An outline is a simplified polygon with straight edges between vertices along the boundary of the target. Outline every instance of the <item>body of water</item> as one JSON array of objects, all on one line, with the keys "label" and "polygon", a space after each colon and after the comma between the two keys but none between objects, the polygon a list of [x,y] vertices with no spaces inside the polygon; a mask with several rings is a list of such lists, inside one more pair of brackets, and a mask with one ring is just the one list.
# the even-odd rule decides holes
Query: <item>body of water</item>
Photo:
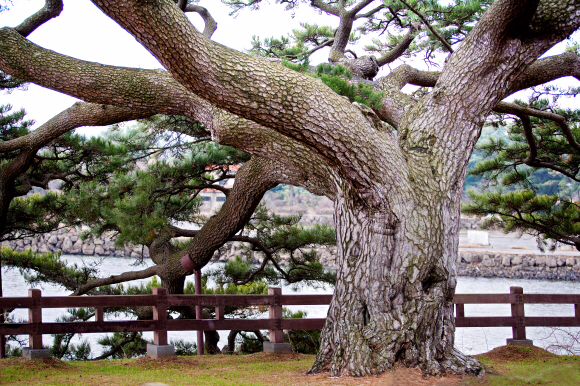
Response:
[{"label": "body of water", "polygon": [[[457,294],[474,293],[509,293],[509,286],[522,286],[525,293],[553,293],[580,294],[580,282],[571,282],[494,278],[482,278],[458,277]],[[506,339],[512,336],[511,326],[507,328],[457,328],[455,340],[457,348],[463,352],[471,355],[486,352],[496,347],[506,345]],[[103,277],[127,271],[143,270],[147,266],[132,266],[134,259],[112,258],[108,257],[101,259],[93,257],[73,256],[62,256],[71,264],[93,264],[100,261],[99,269]],[[531,328],[526,328],[527,338],[534,340],[534,344],[540,347],[553,349],[557,345],[570,343],[570,338],[579,332],[580,328],[564,328],[555,330],[550,328]],[[12,269],[3,269],[2,275],[4,296],[9,297],[27,296],[28,285],[18,270]],[[574,305],[525,305],[526,316],[574,316]],[[465,308],[465,316],[510,316],[510,304],[472,305],[467,304]],[[290,306],[291,311],[302,310],[307,311],[308,317],[319,318],[325,317],[329,306]],[[43,296],[65,296],[71,293],[61,287],[44,284],[41,288]],[[170,340],[196,341],[196,331],[177,331],[168,333]],[[91,343],[94,357],[101,353],[101,348],[96,341],[104,334],[84,334],[75,341],[86,340]],[[43,321],[53,321],[58,317],[66,314],[66,309],[43,309]],[[304,287],[297,293],[304,294],[332,293],[332,289]],[[17,309],[12,314],[15,318],[28,319],[27,309]],[[227,343],[227,331],[220,331],[220,348]],[[51,336],[43,335],[43,344],[51,343]],[[153,340],[153,332],[144,332],[145,339]],[[290,287],[283,287],[283,293],[294,293]],[[137,284],[150,280],[141,280],[130,283]],[[151,260],[146,260],[145,265],[152,265]],[[189,276],[188,281],[193,281],[193,276]],[[213,269],[209,264],[205,269]]]}]

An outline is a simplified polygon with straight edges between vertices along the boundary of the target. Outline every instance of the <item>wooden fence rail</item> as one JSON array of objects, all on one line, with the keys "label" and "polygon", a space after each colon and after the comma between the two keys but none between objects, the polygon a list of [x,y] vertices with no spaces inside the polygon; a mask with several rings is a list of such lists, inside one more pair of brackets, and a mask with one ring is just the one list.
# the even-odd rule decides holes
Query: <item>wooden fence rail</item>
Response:
[{"label": "wooden fence rail", "polygon": [[[29,297],[8,297],[0,298],[0,309],[28,308],[29,312],[29,322],[0,324],[0,336],[29,334],[30,350],[42,350],[42,334],[88,333],[154,331],[154,346],[164,347],[168,346],[167,331],[179,331],[196,330],[200,332],[218,330],[269,330],[269,350],[288,350],[289,346],[283,346],[283,330],[300,329],[319,329],[323,327],[326,318],[286,319],[282,318],[282,307],[288,305],[329,305],[333,295],[283,295],[280,288],[270,288],[267,295],[167,295],[165,288],[154,288],[152,295],[94,296],[75,297],[71,296],[42,297],[39,289],[29,289]],[[510,287],[510,294],[456,294],[454,300],[456,310],[455,321],[456,327],[512,327],[513,337],[507,343],[529,345],[533,343],[526,339],[525,327],[580,326],[580,295],[562,294],[524,294],[521,287]],[[80,307],[95,307],[95,320],[88,322],[42,322],[42,308],[77,308]],[[105,321],[103,309],[109,307],[131,307],[134,306],[153,306],[153,320]],[[524,304],[575,304],[575,317],[525,317]],[[464,304],[502,304],[511,304],[511,317],[498,317],[465,316]],[[269,306],[269,315],[268,319],[224,319],[224,306]],[[215,319],[167,319],[167,309],[175,306],[190,306],[199,310],[203,307],[215,307]]]}]

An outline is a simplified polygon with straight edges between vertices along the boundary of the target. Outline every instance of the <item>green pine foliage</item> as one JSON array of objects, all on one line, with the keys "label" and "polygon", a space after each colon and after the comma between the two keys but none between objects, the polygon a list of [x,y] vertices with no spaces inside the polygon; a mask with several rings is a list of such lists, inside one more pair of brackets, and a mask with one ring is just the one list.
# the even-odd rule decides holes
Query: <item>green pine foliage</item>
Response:
[{"label": "green pine foliage", "polygon": [[[363,47],[364,51],[379,56],[394,49],[402,41],[412,24],[419,24],[421,28],[411,45],[406,50],[402,58],[413,58],[422,53],[424,62],[431,63],[436,59],[436,54],[447,50],[441,42],[425,25],[423,18],[428,22],[431,27],[451,45],[458,44],[466,37],[492,1],[472,0],[456,0],[449,2],[442,2],[438,0],[408,0],[407,3],[422,16],[420,17],[399,0],[384,0],[384,7],[368,17],[362,18],[363,23],[354,29],[350,35],[348,48],[353,52],[362,36],[380,34],[380,38],[373,38],[372,43]],[[256,55],[284,58],[291,60],[301,61],[334,36],[336,26],[320,26],[316,24],[302,23],[300,29],[293,30],[289,36],[280,38],[270,38],[262,41],[257,37],[252,38],[252,47],[249,52]],[[257,10],[263,0],[222,0],[226,5],[230,6],[234,15],[244,9]],[[280,1],[284,4],[287,10],[295,10],[302,1],[296,0]],[[325,0],[326,5],[336,6],[337,1]],[[356,1],[345,1],[344,4],[347,8],[353,5]],[[365,14],[371,8],[361,11]],[[316,4],[309,4],[316,9]]]},{"label": "green pine foliage", "polygon": [[[9,103],[4,105],[0,105],[0,141],[5,142],[20,137],[29,133],[34,121],[32,120],[24,120],[26,113],[24,109],[12,112],[12,107]],[[2,153],[2,160],[7,156]]]},{"label": "green pine foliage", "polygon": [[31,251],[30,249],[22,252],[16,252],[9,248],[5,247],[1,247],[1,252],[2,258],[1,262],[3,267],[18,269],[21,273],[26,282],[32,285],[37,285],[43,283],[52,283],[60,285],[67,289],[72,291],[91,280],[97,277],[98,269],[94,266],[80,265],[74,264],[70,265],[66,261],[61,259],[60,253],[40,253]]},{"label": "green pine foliage", "polygon": [[[153,342],[143,339],[141,332],[138,332],[131,342],[123,345],[122,349],[118,350],[111,355],[111,359],[122,359],[133,358],[145,355],[147,350],[146,345]],[[124,341],[130,339],[132,333],[124,332],[115,332],[112,336],[108,335],[105,337],[98,340],[99,345],[103,346],[104,350],[108,351],[114,348]]]},{"label": "green pine foliage", "polygon": [[[302,285],[312,285],[317,286],[334,283],[336,279],[336,273],[323,266],[314,247],[335,245],[335,230],[327,225],[317,225],[309,227],[298,225],[301,215],[287,216],[282,216],[270,213],[264,206],[259,206],[256,210],[252,219],[244,229],[244,233],[251,235],[264,247],[271,252],[271,259],[261,250],[253,246],[248,246],[242,252],[242,256],[237,256],[235,260],[229,260],[221,269],[213,271],[212,275],[218,284],[223,285],[230,283],[242,283],[250,279],[257,280],[263,280],[270,284],[277,284],[281,282],[294,285],[298,287]],[[260,261],[269,260],[266,264],[259,267],[255,267],[252,255],[257,256]]]},{"label": "green pine foliage", "polygon": [[[364,47],[365,51],[379,55],[395,48],[406,34],[409,27],[412,23],[420,23],[422,27],[421,31],[402,57],[407,58],[415,57],[420,53],[424,54],[423,58],[428,64],[434,59],[437,52],[448,52],[440,40],[427,28],[417,14],[409,9],[401,2],[397,0],[385,0],[386,8],[365,21],[365,23],[356,30],[363,35],[381,33],[380,38],[373,38],[372,43]],[[493,1],[463,0],[457,0],[443,3],[437,0],[408,0],[407,2],[426,19],[433,29],[451,45],[459,43],[467,36],[477,21]],[[382,33],[388,31],[387,37]]]},{"label": "green pine foliage", "polygon": [[[87,360],[91,358],[91,345],[85,340],[77,344],[70,343],[76,334],[72,333],[67,334],[53,334],[53,344],[49,349],[51,357],[53,357],[64,360]],[[71,309],[67,309],[68,315],[56,319],[55,322],[83,322],[87,321],[94,316],[94,308],[73,308]]]},{"label": "green pine foliage", "polygon": [[313,77],[319,79],[326,85],[338,94],[346,97],[352,102],[357,102],[375,109],[381,109],[384,93],[375,91],[370,84],[362,82],[355,82],[351,81],[352,77],[351,71],[340,64],[336,65],[328,64],[321,64],[316,67],[313,73],[308,72],[310,67],[307,62],[298,64],[283,60],[281,64],[295,71],[301,72]]},{"label": "green pine foliage", "polygon": [[4,233],[0,235],[0,241],[19,239],[26,236],[40,235],[51,231],[58,228],[62,220],[66,205],[59,195],[53,192],[48,192],[45,194],[40,194],[36,193],[14,198],[10,203],[6,220]]},{"label": "green pine foliage", "polygon": [[[523,125],[517,123],[507,127],[507,137],[492,137],[476,146],[480,159],[467,174],[481,179],[483,187],[488,187],[487,191],[478,192],[474,190],[468,192],[470,203],[465,204],[462,209],[464,213],[487,218],[487,227],[497,226],[508,232],[515,231],[536,234],[540,248],[548,247],[554,250],[560,242],[580,249],[579,197],[578,193],[580,186],[580,152],[569,143],[560,125],[553,121],[531,117],[532,134],[536,149],[536,156],[532,155]],[[532,99],[529,105],[541,110],[550,109],[564,117],[572,134],[576,141],[580,140],[580,111],[571,109],[559,109],[546,99]]]},{"label": "green pine foliage", "polygon": [[170,146],[172,152],[179,148],[182,154],[180,158],[168,157],[155,149],[163,146],[150,142],[157,139],[143,135],[144,127],[111,137],[110,141],[133,150],[124,153],[123,158],[119,159],[116,152],[98,162],[104,164],[124,162],[124,166],[108,170],[106,174],[106,183],[96,180],[81,183],[69,190],[64,198],[68,204],[68,221],[72,223],[80,222],[91,227],[91,235],[99,235],[105,232],[116,232],[118,244],[148,244],[154,238],[163,234],[169,234],[169,227],[175,222],[189,222],[202,225],[205,219],[198,214],[201,203],[199,191],[218,181],[234,177],[227,167],[247,160],[249,156],[233,149],[206,142],[199,143],[189,142]]},{"label": "green pine foliage", "polygon": [[505,192],[501,190],[480,194],[470,191],[469,196],[472,202],[463,205],[462,211],[468,214],[487,217],[484,226],[488,227],[499,226],[507,232],[517,231],[534,234],[538,237],[538,246],[543,249],[549,246],[552,251],[558,246],[554,241],[580,248],[580,243],[576,243],[567,236],[577,237],[580,233],[580,202],[563,198],[558,195],[550,195],[540,194],[530,189]]},{"label": "green pine foliage", "polygon": [[197,355],[197,347],[196,343],[189,342],[182,340],[172,340],[171,339],[170,344],[174,346],[176,356],[192,356]]},{"label": "green pine foliage", "polygon": [[[320,346],[320,342],[321,330],[317,329],[302,329],[300,330],[287,330],[285,336],[285,341],[291,344],[293,353],[294,352],[305,354],[318,354],[318,350]],[[283,311],[283,317],[289,319],[301,319],[307,317],[307,312],[301,310],[293,312],[285,308]]]}]

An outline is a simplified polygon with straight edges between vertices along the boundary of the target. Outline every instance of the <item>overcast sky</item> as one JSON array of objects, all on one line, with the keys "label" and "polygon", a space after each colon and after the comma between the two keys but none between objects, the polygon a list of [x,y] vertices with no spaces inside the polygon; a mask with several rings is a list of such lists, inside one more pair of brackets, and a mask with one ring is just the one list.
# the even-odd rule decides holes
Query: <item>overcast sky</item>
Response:
[{"label": "overcast sky", "polygon": [[[51,20],[33,32],[28,38],[35,43],[45,48],[80,59],[112,65],[153,69],[162,67],[156,59],[113,21],[105,15],[88,0],[64,0],[64,9],[60,16]],[[218,28],[212,37],[213,40],[240,51],[250,48],[251,37],[256,34],[262,38],[287,34],[294,28],[298,28],[300,22],[309,19],[320,24],[336,25],[336,18],[318,14],[306,5],[300,6],[293,19],[292,12],[285,11],[283,6],[275,4],[264,4],[259,11],[244,10],[235,18],[229,15],[231,9],[225,6],[218,0],[202,0],[199,4],[209,9],[218,24]],[[37,127],[74,103],[74,98],[31,84],[26,91],[15,91],[8,95],[0,93],[0,104],[11,103],[15,109],[26,108],[28,119],[34,119]],[[0,14],[0,26],[16,26],[44,5],[45,0],[20,0],[14,2],[9,11]],[[203,21],[196,13],[188,13],[189,18],[199,30],[203,30]],[[94,134],[96,130],[82,130],[82,132]]]}]

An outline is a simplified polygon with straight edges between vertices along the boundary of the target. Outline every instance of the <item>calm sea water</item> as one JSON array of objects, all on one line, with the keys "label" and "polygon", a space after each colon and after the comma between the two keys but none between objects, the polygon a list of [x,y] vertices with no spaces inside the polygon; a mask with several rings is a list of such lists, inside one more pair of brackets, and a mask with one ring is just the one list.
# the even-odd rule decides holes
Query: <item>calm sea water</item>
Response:
[{"label": "calm sea water", "polygon": [[[580,294],[580,283],[572,282],[492,278],[479,278],[459,277],[457,293],[509,293],[509,286],[522,286],[525,293],[557,293]],[[511,337],[511,328],[457,328],[455,341],[457,348],[467,354],[476,354],[488,351],[496,347],[505,345],[506,339]],[[70,256],[63,256],[69,263],[86,264],[100,263],[101,276],[107,276],[121,272],[141,270],[153,263],[149,260],[145,260],[146,266],[132,266],[133,259],[109,258],[100,259],[92,257]],[[571,343],[569,338],[579,333],[580,329],[572,328],[557,330],[546,328],[526,328],[527,338],[534,340],[534,344],[541,347],[554,349],[556,345]],[[9,297],[27,296],[27,291],[30,287],[24,280],[18,270],[2,270],[4,296]],[[526,316],[574,316],[574,305],[525,305]],[[510,307],[507,303],[497,305],[465,305],[465,316],[510,316]],[[328,306],[290,306],[290,310],[305,310],[309,317],[321,318],[326,316]],[[43,296],[67,296],[70,292],[60,287],[48,285],[40,286]],[[168,332],[169,340],[196,341],[196,331]],[[100,354],[101,348],[96,341],[104,334],[83,334],[76,342],[82,339],[90,342],[95,356]],[[65,309],[44,309],[43,314],[43,321],[49,322],[67,313]],[[332,289],[305,287],[296,292],[301,294],[332,293]],[[13,314],[16,318],[27,319],[27,309],[18,309]],[[220,331],[220,348],[227,343],[227,331]],[[283,286],[283,293],[294,293],[291,288]],[[44,335],[43,342],[48,345],[51,340],[50,336]],[[153,339],[152,332],[146,332],[143,336],[147,339]],[[149,280],[133,281],[134,285]],[[187,281],[193,281],[192,275]],[[213,269],[209,266],[204,269]]]}]

